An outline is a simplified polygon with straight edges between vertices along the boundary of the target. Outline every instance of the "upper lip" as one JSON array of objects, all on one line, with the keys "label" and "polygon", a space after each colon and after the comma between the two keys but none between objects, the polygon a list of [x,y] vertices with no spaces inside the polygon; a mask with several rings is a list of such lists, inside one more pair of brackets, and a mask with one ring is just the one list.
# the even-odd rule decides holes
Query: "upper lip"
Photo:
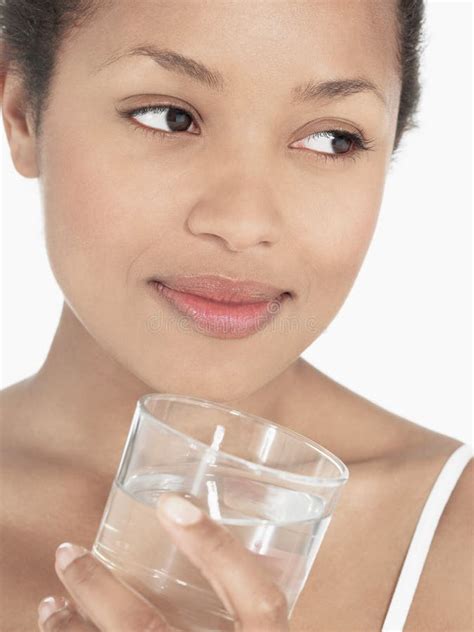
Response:
[{"label": "upper lip", "polygon": [[289,290],[253,280],[236,280],[218,275],[194,275],[192,276],[170,276],[150,279],[153,281],[161,283],[171,289],[196,295],[216,301],[230,303],[254,303],[276,299],[285,293],[292,294]]}]

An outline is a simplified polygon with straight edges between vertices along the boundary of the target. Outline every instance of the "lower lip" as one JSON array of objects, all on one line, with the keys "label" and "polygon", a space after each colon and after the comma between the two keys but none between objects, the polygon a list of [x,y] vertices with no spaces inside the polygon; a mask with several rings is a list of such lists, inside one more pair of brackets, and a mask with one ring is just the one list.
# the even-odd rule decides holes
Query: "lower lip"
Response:
[{"label": "lower lip", "polygon": [[290,297],[286,293],[270,301],[264,302],[242,304],[218,302],[199,296],[174,290],[156,281],[151,281],[150,284],[154,294],[164,298],[182,314],[189,317],[198,327],[201,332],[218,338],[242,338],[250,335],[264,328],[280,312],[282,303]]}]

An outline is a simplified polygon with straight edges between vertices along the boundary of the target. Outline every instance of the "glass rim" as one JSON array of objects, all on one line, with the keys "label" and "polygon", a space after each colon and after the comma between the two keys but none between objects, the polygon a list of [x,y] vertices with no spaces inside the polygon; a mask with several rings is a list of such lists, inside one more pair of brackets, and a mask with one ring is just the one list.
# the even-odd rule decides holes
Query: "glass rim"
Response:
[{"label": "glass rim", "polygon": [[291,437],[309,446],[335,465],[341,472],[341,476],[327,477],[321,477],[299,474],[262,464],[258,464],[220,449],[215,452],[227,460],[236,462],[240,465],[244,464],[248,468],[254,471],[262,471],[270,474],[275,477],[297,483],[322,485],[328,487],[335,487],[342,486],[349,478],[349,469],[340,458],[313,440],[289,428],[260,416],[235,409],[228,405],[197,397],[170,393],[149,393],[140,397],[137,402],[141,414],[148,416],[155,422],[163,424],[174,434],[208,451],[211,446],[184,433],[156,417],[147,407],[147,402],[151,400],[166,400],[194,404],[204,407],[216,408],[239,417],[249,417],[261,425],[274,428],[278,431]]}]

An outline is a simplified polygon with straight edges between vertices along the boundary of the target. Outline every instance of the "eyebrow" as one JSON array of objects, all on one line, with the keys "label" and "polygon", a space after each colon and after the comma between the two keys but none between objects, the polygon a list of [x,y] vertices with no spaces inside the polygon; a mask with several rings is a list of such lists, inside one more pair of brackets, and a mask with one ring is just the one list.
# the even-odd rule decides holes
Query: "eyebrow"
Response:
[{"label": "eyebrow", "polygon": [[[91,74],[96,74],[124,57],[141,56],[149,57],[157,64],[166,70],[182,74],[203,85],[217,93],[224,93],[227,83],[224,77],[219,71],[211,69],[199,61],[167,48],[159,48],[154,45],[137,45],[120,53],[115,53],[93,70]],[[316,81],[312,80],[294,87],[292,91],[292,103],[304,103],[314,100],[327,98],[334,99],[344,98],[357,93],[373,93],[386,106],[385,97],[378,87],[369,79],[357,77],[323,81]]]}]

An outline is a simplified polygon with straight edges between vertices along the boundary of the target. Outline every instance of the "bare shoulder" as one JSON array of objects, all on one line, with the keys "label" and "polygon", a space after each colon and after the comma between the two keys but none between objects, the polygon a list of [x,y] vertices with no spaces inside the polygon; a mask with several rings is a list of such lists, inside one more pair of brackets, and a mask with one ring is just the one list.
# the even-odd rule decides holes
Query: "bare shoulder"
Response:
[{"label": "bare shoulder", "polygon": [[399,465],[421,467],[431,460],[438,460],[448,456],[462,442],[455,438],[431,429],[386,409],[328,376],[304,360],[300,365],[300,370],[308,386],[304,392],[305,410],[308,418],[307,432],[311,433],[315,418],[323,418],[325,423],[317,427],[319,442],[339,456],[342,460],[351,464],[376,464],[390,469]]},{"label": "bare shoulder", "polygon": [[[315,410],[327,423],[318,428],[316,440],[339,456],[349,467],[350,475],[317,559],[315,572],[311,573],[292,618],[295,630],[313,632],[316,619],[322,630],[345,631],[354,629],[381,630],[405,556],[424,504],[437,477],[450,455],[461,445],[462,441],[395,414],[319,373],[314,379],[316,395],[310,402],[308,430]],[[404,631],[409,632],[467,632],[472,629],[470,609],[472,597],[472,509],[472,459],[459,479],[441,520]],[[344,573],[334,574],[334,568],[344,568]],[[340,608],[341,603],[350,604],[351,608]]]},{"label": "bare shoulder", "polygon": [[16,406],[22,407],[28,396],[29,388],[34,376],[32,375],[22,380],[12,384],[0,390],[0,410],[2,414],[2,421],[6,421],[4,415],[8,413],[12,413]]},{"label": "bare shoulder", "polygon": [[[445,506],[437,526],[404,628],[404,632],[470,632],[474,631],[473,610],[474,531],[474,460],[471,456],[463,469]],[[375,459],[389,479],[394,478],[400,483],[400,489],[404,489],[418,501],[414,505],[415,526],[431,488],[449,457],[464,443],[458,439],[436,431],[386,410],[354,394],[361,407],[377,421],[374,428],[379,424],[390,441],[382,441],[382,457]],[[413,478],[419,480],[420,486],[413,486]]]},{"label": "bare shoulder", "polygon": [[474,496],[474,460],[471,458],[463,470],[444,509],[437,527],[404,629],[408,632],[418,632],[422,630],[453,632],[468,632],[473,630],[473,602],[474,532],[473,502]]},{"label": "bare shoulder", "polygon": [[[48,494],[51,489],[59,496],[55,481],[64,481],[62,476],[51,477],[48,470],[55,465],[42,463],[37,444],[37,434],[34,430],[37,409],[32,397],[33,375],[0,390],[0,476],[2,501],[0,505],[0,558],[0,630],[4,632],[28,632],[36,628],[35,613],[37,604],[44,595],[43,591],[47,581],[51,583],[52,553],[57,536],[54,523],[57,519],[54,503]],[[48,522],[43,522],[46,514]],[[48,509],[45,515],[45,505]]]},{"label": "bare shoulder", "polygon": [[11,445],[11,441],[15,442],[20,440],[22,427],[31,414],[33,407],[29,405],[31,393],[31,386],[34,376],[34,374],[18,382],[12,384],[0,390],[0,431],[1,437],[0,448],[4,452],[8,450]]},{"label": "bare shoulder", "polygon": [[34,378],[36,374],[33,374],[17,382],[13,383],[6,387],[0,390],[0,402],[7,402],[12,399],[19,396],[24,393]]}]

